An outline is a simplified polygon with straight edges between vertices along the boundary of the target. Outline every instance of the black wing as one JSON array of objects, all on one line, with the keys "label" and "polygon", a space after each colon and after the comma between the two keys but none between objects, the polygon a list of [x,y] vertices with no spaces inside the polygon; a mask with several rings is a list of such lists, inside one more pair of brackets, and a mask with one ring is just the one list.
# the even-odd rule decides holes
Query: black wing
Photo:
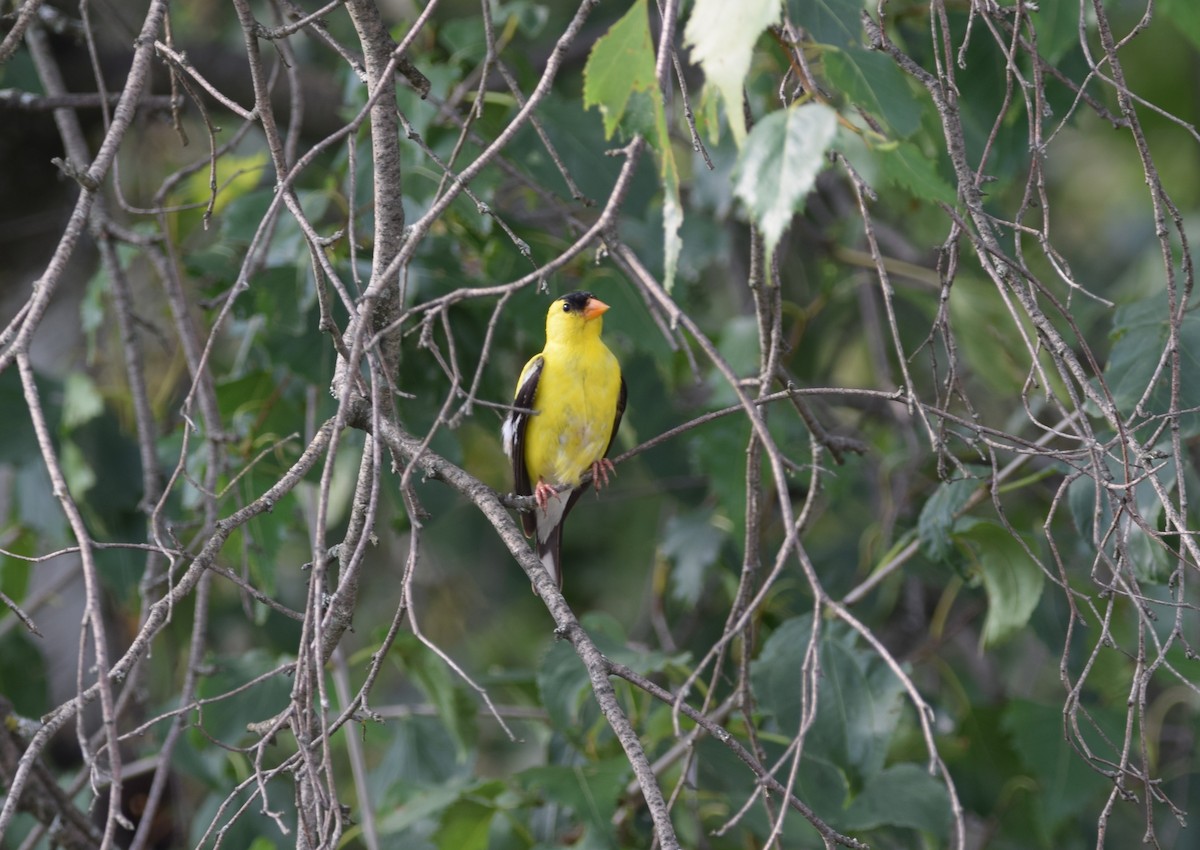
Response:
[{"label": "black wing", "polygon": [[[510,430],[512,443],[510,455],[512,464],[515,495],[525,496],[533,494],[533,485],[529,478],[526,462],[525,441],[530,413],[526,412],[532,410],[541,372],[545,361],[539,354],[524,381],[519,388],[513,403],[515,409],[510,413],[505,426]],[[532,535],[536,528],[536,515],[532,512],[521,512],[520,516],[526,537]]]}]

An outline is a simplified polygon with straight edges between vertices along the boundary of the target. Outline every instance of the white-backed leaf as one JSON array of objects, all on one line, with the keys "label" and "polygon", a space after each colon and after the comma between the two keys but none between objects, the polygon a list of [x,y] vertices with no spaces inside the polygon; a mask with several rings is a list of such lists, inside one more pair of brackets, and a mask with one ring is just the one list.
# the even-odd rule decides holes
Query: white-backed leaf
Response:
[{"label": "white-backed leaf", "polygon": [[770,114],[755,126],[740,154],[734,177],[736,194],[747,207],[753,220],[761,229],[769,256],[787,228],[795,212],[803,208],[804,201],[826,161],[825,155],[836,134],[837,116],[835,110],[820,104],[807,104]]},{"label": "white-backed leaf", "polygon": [[747,135],[743,111],[743,84],[750,67],[753,48],[758,38],[765,29],[779,20],[782,6],[780,0],[746,0],[733,4],[720,0],[696,0],[684,33],[685,44],[691,49],[691,59],[703,69],[706,81],[720,91],[725,104],[727,116],[737,145],[741,147]]}]

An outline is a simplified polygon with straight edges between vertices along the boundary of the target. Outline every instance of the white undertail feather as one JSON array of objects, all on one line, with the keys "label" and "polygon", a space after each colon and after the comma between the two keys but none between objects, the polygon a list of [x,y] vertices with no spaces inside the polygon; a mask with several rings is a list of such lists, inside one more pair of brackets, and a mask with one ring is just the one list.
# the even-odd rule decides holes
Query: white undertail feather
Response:
[{"label": "white undertail feather", "polygon": [[557,548],[550,539],[554,531],[561,523],[570,493],[566,492],[550,498],[544,511],[536,509],[537,527],[536,535],[537,541],[537,550],[544,566],[554,580],[561,588],[561,578],[558,565],[554,562]]}]

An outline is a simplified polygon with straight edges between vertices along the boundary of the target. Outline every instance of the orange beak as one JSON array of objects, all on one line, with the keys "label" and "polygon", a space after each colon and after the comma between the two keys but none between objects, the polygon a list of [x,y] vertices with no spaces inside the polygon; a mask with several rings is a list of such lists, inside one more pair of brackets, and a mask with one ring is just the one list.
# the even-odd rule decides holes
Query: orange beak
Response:
[{"label": "orange beak", "polygon": [[592,320],[602,315],[610,309],[609,305],[599,300],[598,298],[592,297],[588,301],[584,309],[583,314],[585,320]]}]

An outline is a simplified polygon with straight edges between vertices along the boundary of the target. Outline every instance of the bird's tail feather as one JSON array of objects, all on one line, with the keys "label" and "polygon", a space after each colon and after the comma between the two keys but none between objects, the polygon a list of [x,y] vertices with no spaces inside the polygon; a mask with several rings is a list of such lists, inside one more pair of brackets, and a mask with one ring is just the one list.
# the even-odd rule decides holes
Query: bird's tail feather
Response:
[{"label": "bird's tail feather", "polygon": [[561,565],[561,536],[562,526],[560,522],[553,527],[545,541],[538,539],[536,547],[537,553],[544,567],[555,581],[561,591],[563,580]]}]

